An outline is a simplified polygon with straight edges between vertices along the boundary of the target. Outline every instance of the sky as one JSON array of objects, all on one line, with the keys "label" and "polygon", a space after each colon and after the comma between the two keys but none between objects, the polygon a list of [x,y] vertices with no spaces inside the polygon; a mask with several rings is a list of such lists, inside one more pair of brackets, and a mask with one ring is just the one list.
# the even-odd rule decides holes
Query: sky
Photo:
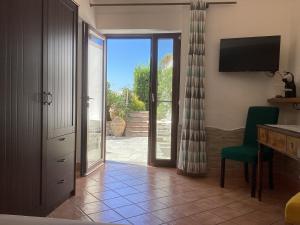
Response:
[{"label": "sky", "polygon": [[[138,65],[150,65],[151,39],[107,39],[107,79],[111,86],[111,90],[118,91],[125,87],[132,88],[134,79],[133,72],[134,74],[134,68]],[[173,45],[171,39],[167,39],[165,40],[159,40],[158,47],[158,58],[161,59],[165,55],[173,51]]]}]

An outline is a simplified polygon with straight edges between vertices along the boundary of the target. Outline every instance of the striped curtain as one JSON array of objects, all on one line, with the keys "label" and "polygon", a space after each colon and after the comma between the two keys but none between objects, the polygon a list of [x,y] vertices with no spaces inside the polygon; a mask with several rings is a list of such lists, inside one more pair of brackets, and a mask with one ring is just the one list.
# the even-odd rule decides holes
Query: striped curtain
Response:
[{"label": "striped curtain", "polygon": [[206,138],[204,120],[204,97],[205,99],[204,85],[205,67],[204,69],[205,53],[205,25],[207,4],[205,1],[198,0],[191,2],[191,20],[190,29],[189,48],[188,65],[187,78],[185,90],[184,108],[183,117],[183,124],[181,134],[181,139],[178,163],[178,174],[193,176],[203,175],[206,171],[207,160],[206,151]]}]

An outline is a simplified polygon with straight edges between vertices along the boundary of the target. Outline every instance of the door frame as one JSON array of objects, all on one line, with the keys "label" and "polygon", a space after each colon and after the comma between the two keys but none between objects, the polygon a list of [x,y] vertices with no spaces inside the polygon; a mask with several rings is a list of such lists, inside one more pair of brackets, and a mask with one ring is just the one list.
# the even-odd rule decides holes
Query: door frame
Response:
[{"label": "door frame", "polygon": [[102,124],[101,145],[101,149],[103,156],[100,160],[94,163],[89,169],[87,163],[87,142],[88,144],[87,136],[88,132],[87,129],[88,109],[86,105],[88,94],[88,43],[89,39],[88,35],[90,30],[97,34],[98,36],[102,38],[104,42],[103,45],[103,86],[102,101],[105,106],[106,104],[106,37],[93,27],[86,22],[82,20],[82,82],[81,89],[82,87],[81,104],[81,149],[81,157],[80,170],[81,176],[85,176],[91,173],[105,162],[105,158],[106,152],[105,153],[106,137],[106,111],[102,109]]},{"label": "door frame", "polygon": [[[179,101],[180,79],[180,63],[181,41],[181,33],[164,33],[160,34],[153,34],[152,41],[152,50],[151,73],[151,86],[149,95],[150,109],[150,135],[151,141],[149,141],[149,147],[150,151],[148,164],[152,166],[163,167],[176,167],[177,161],[177,151],[178,133],[179,111]],[[156,159],[156,141],[157,109],[157,84],[158,48],[158,39],[173,39],[173,69],[172,92],[172,115],[171,138],[171,159]]]},{"label": "door frame", "polygon": [[[149,102],[149,125],[148,148],[148,165],[152,166],[165,167],[176,167],[177,161],[177,149],[178,133],[179,111],[179,101],[180,79],[180,66],[181,44],[181,33],[175,32],[173,33],[166,33],[144,34],[109,34],[105,35],[107,40],[110,39],[150,39],[151,43],[150,58],[150,67]],[[156,109],[157,100],[156,102],[157,76],[156,77],[157,69],[157,40],[163,38],[170,39],[170,38],[174,40],[173,52],[174,60],[173,75],[172,90],[177,90],[172,92],[172,127],[171,136],[176,138],[172,138],[171,147],[171,160],[156,160]],[[152,93],[155,97],[155,102],[152,104]],[[105,92],[107,95],[107,90]]]}]

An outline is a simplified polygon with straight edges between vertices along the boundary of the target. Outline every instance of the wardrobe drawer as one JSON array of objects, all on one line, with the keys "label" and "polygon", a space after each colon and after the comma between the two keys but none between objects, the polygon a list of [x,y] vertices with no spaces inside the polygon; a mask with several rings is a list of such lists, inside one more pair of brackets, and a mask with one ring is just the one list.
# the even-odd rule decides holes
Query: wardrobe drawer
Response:
[{"label": "wardrobe drawer", "polygon": [[73,134],[70,134],[62,136],[52,139],[48,140],[47,145],[47,158],[50,159],[57,159],[58,157],[62,157],[67,154],[76,152],[75,151],[75,133],[71,133]]},{"label": "wardrobe drawer", "polygon": [[57,206],[70,197],[71,193],[74,189],[74,176],[71,174],[65,174],[58,180],[48,180],[47,184],[47,205],[49,208],[53,208]]},{"label": "wardrobe drawer", "polygon": [[74,157],[74,153],[72,153],[67,155],[58,158],[56,159],[48,159],[47,162],[47,176],[48,180],[60,180],[63,175],[68,174],[72,177],[74,176],[75,162]]}]

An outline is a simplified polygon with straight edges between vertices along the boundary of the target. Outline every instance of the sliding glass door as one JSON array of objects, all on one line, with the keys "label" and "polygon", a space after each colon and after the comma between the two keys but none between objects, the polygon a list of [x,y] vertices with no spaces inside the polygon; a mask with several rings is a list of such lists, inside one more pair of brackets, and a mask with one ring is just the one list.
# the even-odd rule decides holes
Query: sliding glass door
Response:
[{"label": "sliding glass door", "polygon": [[180,44],[180,34],[160,34],[153,36],[152,45],[151,82],[151,96],[150,125],[151,135],[150,150],[151,148],[150,157],[150,164],[156,166],[176,166],[177,150],[177,139],[178,117],[179,86]]},{"label": "sliding glass door", "polygon": [[87,24],[83,24],[83,63],[82,86],[82,118],[82,160],[81,158],[82,166],[81,171],[82,175],[85,175],[97,167],[104,162],[105,131],[105,82],[105,38]]}]

